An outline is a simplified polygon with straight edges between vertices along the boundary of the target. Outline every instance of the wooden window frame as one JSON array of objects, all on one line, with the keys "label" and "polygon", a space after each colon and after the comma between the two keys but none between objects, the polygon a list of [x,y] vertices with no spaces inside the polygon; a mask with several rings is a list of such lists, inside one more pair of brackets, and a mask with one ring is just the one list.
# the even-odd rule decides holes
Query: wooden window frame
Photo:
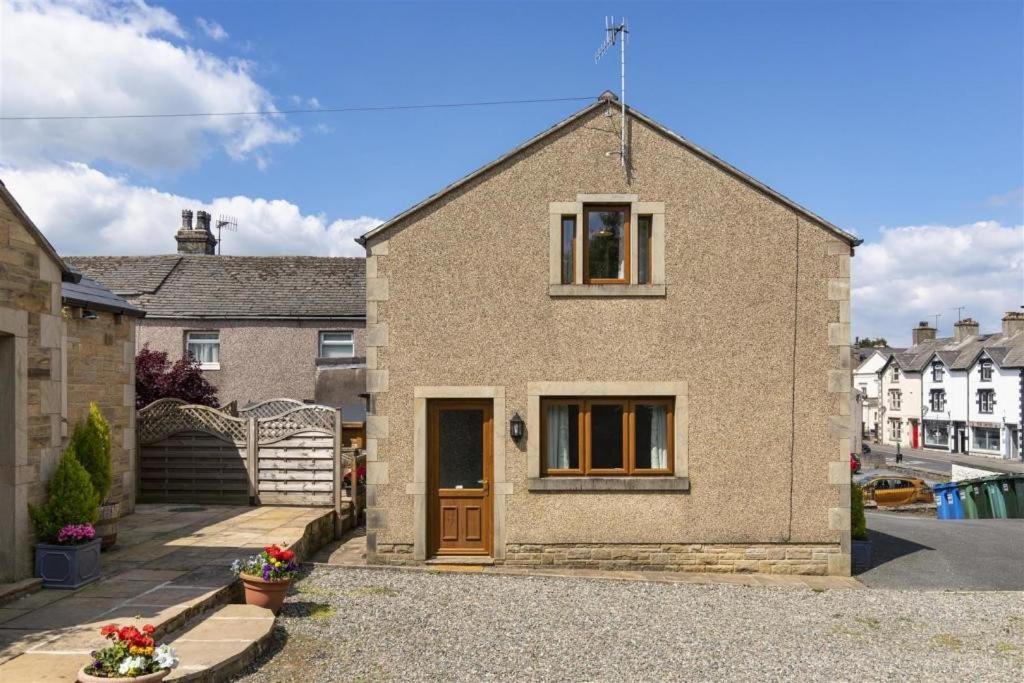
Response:
[{"label": "wooden window frame", "polygon": [[[654,246],[653,234],[654,230],[654,218],[653,214],[645,214],[637,215],[637,248],[638,252],[637,277],[637,284],[642,285],[651,285],[653,278],[654,254],[653,256]],[[639,259],[643,251],[644,242],[646,242],[646,251],[647,255],[646,264],[646,280],[640,280],[640,274],[642,271]],[[646,240],[642,240],[641,227],[641,222],[647,220],[647,229]]]},{"label": "wooden window frame", "polygon": [[[674,476],[675,468],[675,398],[663,397],[545,397],[541,399],[540,469],[542,477],[575,477],[586,476],[599,477],[632,476],[636,477],[655,476]],[[592,418],[591,408],[595,405],[619,405],[623,407],[623,468],[592,468],[591,463],[592,444],[591,437]],[[579,469],[552,469],[548,467],[547,446],[547,434],[548,408],[552,405],[575,405],[579,407],[578,428]],[[636,409],[637,405],[664,405],[666,409],[667,468],[636,468]]]},{"label": "wooden window frame", "polygon": [[[584,204],[582,210],[582,232],[583,284],[591,285],[614,284],[629,284],[631,280],[630,264],[631,260],[631,253],[630,249],[632,224],[631,226],[632,204]],[[589,214],[602,211],[620,211],[624,213],[625,217],[623,228],[623,278],[591,278],[589,274],[589,243],[590,239],[589,224]],[[577,233],[581,232],[578,225]]]},{"label": "wooden window frame", "polygon": [[[560,258],[559,263],[561,284],[565,285],[574,284],[576,275],[576,254],[578,246],[577,242],[579,238],[579,222],[576,214],[564,214],[560,216],[559,229],[559,238]],[[565,246],[564,239],[565,221],[572,220],[573,233],[570,248],[570,263],[569,278],[567,282],[564,270]]]}]

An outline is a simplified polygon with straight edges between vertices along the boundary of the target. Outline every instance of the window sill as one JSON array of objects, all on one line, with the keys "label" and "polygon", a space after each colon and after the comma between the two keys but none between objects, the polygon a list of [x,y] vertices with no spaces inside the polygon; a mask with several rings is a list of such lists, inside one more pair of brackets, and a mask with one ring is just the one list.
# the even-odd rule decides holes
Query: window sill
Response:
[{"label": "window sill", "polygon": [[545,477],[528,479],[527,490],[531,492],[565,492],[606,491],[646,492],[689,492],[689,477],[652,476],[648,477],[635,476],[629,477],[594,477]]},{"label": "window sill", "polygon": [[350,357],[318,357],[314,360],[317,367],[343,366],[361,366],[365,365],[365,357]]},{"label": "window sill", "polygon": [[655,285],[615,284],[596,284],[592,285],[576,284],[549,284],[549,296],[555,297],[666,297],[666,288],[665,284]]},{"label": "window sill", "polygon": [[199,365],[200,369],[205,371],[208,370],[217,370],[221,369],[220,363],[200,363]]}]

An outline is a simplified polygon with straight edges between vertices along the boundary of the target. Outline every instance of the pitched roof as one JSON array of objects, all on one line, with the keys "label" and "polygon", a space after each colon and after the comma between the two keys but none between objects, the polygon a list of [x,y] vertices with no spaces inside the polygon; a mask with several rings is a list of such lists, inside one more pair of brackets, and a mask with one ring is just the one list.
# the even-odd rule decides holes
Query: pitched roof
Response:
[{"label": "pitched roof", "polygon": [[[509,161],[519,154],[611,101],[619,101],[611,91],[606,91],[590,104],[491,162],[481,167],[357,238],[357,242],[364,245],[371,239],[383,233],[408,216],[438,200],[491,170]],[[854,246],[861,244],[863,240],[831,223],[678,134],[631,107],[626,105],[627,113],[668,138],[773,199],[783,204]]]},{"label": "pitched roof", "polygon": [[81,274],[78,282],[62,282],[62,299],[65,304],[95,310],[100,310],[140,317],[145,316],[146,312],[142,309],[131,304],[94,280]]},{"label": "pitched roof", "polygon": [[36,241],[39,246],[51,257],[63,274],[69,279],[74,279],[73,273],[65,262],[59,255],[42,232],[31,219],[6,187],[0,179],[0,198],[8,205],[11,210],[21,221],[23,225]]},{"label": "pitched roof", "polygon": [[164,255],[158,256],[68,257],[68,261],[86,274],[145,310],[149,318],[303,319],[360,318],[365,317],[365,259],[340,257]]},{"label": "pitched roof", "polygon": [[921,372],[926,368],[933,358],[937,357],[948,367],[954,370],[966,370],[972,367],[983,351],[1000,367],[1024,367],[1024,333],[1006,335],[1001,332],[992,334],[972,335],[958,341],[953,337],[938,338],[924,341],[905,350],[891,354],[890,361],[895,361],[904,371]]}]

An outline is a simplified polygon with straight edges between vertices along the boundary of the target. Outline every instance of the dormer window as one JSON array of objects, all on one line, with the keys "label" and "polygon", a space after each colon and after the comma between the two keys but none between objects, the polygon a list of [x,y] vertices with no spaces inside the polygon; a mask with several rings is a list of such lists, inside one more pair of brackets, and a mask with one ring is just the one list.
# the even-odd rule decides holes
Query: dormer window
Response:
[{"label": "dormer window", "polygon": [[980,381],[987,382],[992,380],[992,362],[989,360],[982,360],[980,363]]},{"label": "dormer window", "polygon": [[932,368],[932,381],[937,382],[943,382],[944,371],[943,367],[941,363],[933,363]]},{"label": "dormer window", "polygon": [[894,365],[892,371],[891,378],[892,382],[900,382],[900,371],[899,367]]}]

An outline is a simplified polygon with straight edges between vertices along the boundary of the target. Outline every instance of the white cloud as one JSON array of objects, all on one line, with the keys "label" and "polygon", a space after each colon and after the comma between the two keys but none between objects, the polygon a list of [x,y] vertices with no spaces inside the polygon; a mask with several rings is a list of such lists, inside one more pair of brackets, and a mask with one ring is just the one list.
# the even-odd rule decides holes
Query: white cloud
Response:
[{"label": "white cloud", "polygon": [[214,41],[222,41],[227,39],[229,35],[225,29],[217,22],[200,17],[198,17],[195,22],[205,34]]},{"label": "white cloud", "polygon": [[241,255],[302,254],[328,256],[363,255],[363,250],[352,240],[381,223],[379,219],[364,216],[330,221],[323,215],[303,214],[299,206],[282,199],[271,200],[241,196],[215,198],[209,201],[176,195],[132,184],[124,178],[109,176],[80,162],[24,169],[0,168],[0,176],[34,222],[41,228],[60,253],[67,255],[173,253],[176,249],[174,234],[180,223],[180,211],[185,208],[208,210],[214,217],[227,213],[238,219],[238,233],[225,233],[222,253]]},{"label": "white cloud", "polygon": [[[275,110],[272,96],[251,76],[252,64],[244,60],[225,58],[182,44],[186,35],[177,19],[164,9],[151,7],[141,1],[110,3],[99,0],[10,0],[0,3],[0,74],[0,95],[6,115],[60,115]],[[294,143],[299,131],[275,116],[65,121],[5,121],[0,124],[0,153],[7,164],[27,165],[41,161],[105,160],[136,169],[154,171],[194,166],[218,146],[235,159],[255,158],[258,163],[265,162],[265,151],[270,145]]]},{"label": "white cloud", "polygon": [[941,312],[940,334],[949,335],[957,314],[956,307],[965,306],[962,315],[980,321],[983,332],[999,331],[1001,315],[1010,310],[1017,310],[1024,301],[1024,225],[1006,226],[990,220],[961,226],[925,225],[881,229],[881,240],[858,247],[853,263],[853,334],[860,336],[884,336],[894,345],[910,344],[910,330],[918,322]]}]

